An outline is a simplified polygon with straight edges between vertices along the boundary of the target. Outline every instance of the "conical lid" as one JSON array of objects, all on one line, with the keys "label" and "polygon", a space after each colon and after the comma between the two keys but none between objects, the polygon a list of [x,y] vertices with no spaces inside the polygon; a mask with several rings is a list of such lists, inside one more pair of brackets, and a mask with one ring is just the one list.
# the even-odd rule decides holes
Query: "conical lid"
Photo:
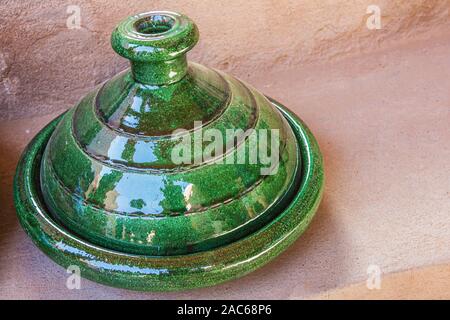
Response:
[{"label": "conical lid", "polygon": [[131,17],[121,22],[112,34],[112,46],[117,53],[130,60],[131,68],[117,75],[88,94],[72,109],[66,113],[47,144],[41,165],[41,187],[45,203],[52,214],[62,225],[92,243],[123,252],[159,256],[178,255],[207,250],[239,240],[265,225],[283,211],[297,191],[301,173],[299,151],[293,131],[285,119],[261,93],[233,77],[197,64],[187,62],[186,54],[198,41],[198,29],[186,16],[171,12],[150,12]]}]

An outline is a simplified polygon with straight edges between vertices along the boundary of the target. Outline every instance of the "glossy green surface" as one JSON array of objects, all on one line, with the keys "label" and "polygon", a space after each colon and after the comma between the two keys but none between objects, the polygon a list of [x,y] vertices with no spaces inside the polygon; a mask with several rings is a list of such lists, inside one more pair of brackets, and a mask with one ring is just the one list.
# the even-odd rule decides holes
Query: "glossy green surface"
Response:
[{"label": "glossy green surface", "polygon": [[113,49],[119,54],[131,61],[131,68],[136,79],[142,83],[154,85],[166,84],[178,81],[183,78],[187,71],[187,62],[185,54],[197,43],[199,35],[196,25],[187,17],[178,13],[163,11],[158,12],[144,13],[129,17],[120,23],[113,32],[111,39]]},{"label": "glossy green surface", "polygon": [[189,289],[213,285],[242,276],[265,264],[286,249],[306,229],[318,207],[322,195],[324,179],[322,157],[316,141],[306,126],[292,113],[278,105],[284,116],[289,122],[294,132],[303,163],[300,185],[290,204],[271,221],[257,231],[233,243],[210,250],[187,255],[169,256],[160,256],[134,255],[106,249],[91,243],[76,235],[56,222],[51,215],[43,202],[39,182],[39,167],[45,147],[60,118],[56,119],[38,134],[26,149],[18,166],[14,184],[15,203],[20,223],[38,247],[56,262],[65,267],[76,265],[80,267],[82,276],[104,284],[136,290],[164,291]]},{"label": "glossy green surface", "polygon": [[[163,13],[172,19],[173,28],[163,33],[143,35],[132,29],[149,20],[168,21],[154,18],[164,15],[140,15],[124,20],[113,33],[112,40],[113,46],[118,52],[131,60],[132,68],[121,73],[97,88],[64,116],[51,138],[44,153],[41,168],[41,182],[44,200],[55,218],[74,232],[94,243],[123,252],[160,256],[183,254],[207,250],[235,241],[253,232],[275,217],[290,201],[298,186],[301,165],[292,129],[264,96],[236,79],[214,70],[190,62],[183,71],[184,77],[175,82],[166,76],[164,85],[142,83],[140,74],[136,78],[134,62],[165,64],[170,59],[185,59],[185,53],[197,40],[196,28],[190,20],[180,15]],[[237,164],[234,160],[243,149],[249,155],[251,146],[244,132],[249,129],[279,129],[279,165],[275,174],[261,176],[262,162]],[[210,142],[199,139],[208,129],[221,133],[224,154],[212,154],[211,159],[202,159]],[[200,153],[191,152],[190,164],[177,164],[172,159],[173,150],[185,139],[190,139],[191,151],[198,147]],[[163,74],[166,69],[147,69],[146,74]],[[179,136],[172,135],[176,129],[186,130]],[[227,130],[238,130],[236,136],[227,135]],[[265,155],[270,152],[270,144],[266,145]]]},{"label": "glossy green surface", "polygon": [[[127,18],[114,30],[111,40],[114,50],[131,61],[131,67],[93,90],[74,107],[43,130],[28,147],[18,168],[15,185],[16,207],[23,226],[39,246],[61,265],[80,264],[86,277],[113,285],[142,290],[172,290],[209,285],[242,275],[269,260],[297,237],[309,222],[319,202],[323,183],[322,161],[317,144],[307,129],[294,115],[269,100],[250,86],[226,74],[186,61],[186,53],[198,40],[198,30],[191,20],[180,14],[168,12],[151,12]],[[186,162],[180,163],[174,155],[179,154],[179,145],[187,140]],[[258,135],[266,132],[269,142],[253,141],[249,133],[253,130]],[[276,165],[261,160],[261,155],[275,155]],[[260,161],[252,162],[249,157],[256,148]],[[211,149],[211,142],[219,142],[224,150]]]}]

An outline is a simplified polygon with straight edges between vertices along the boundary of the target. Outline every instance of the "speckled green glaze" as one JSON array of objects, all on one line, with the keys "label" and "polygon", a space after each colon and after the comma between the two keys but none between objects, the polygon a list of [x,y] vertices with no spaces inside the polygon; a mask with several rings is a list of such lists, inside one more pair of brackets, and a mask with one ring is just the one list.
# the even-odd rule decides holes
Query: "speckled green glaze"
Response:
[{"label": "speckled green glaze", "polygon": [[300,236],[309,224],[320,202],[324,181],[322,157],[316,141],[304,123],[282,106],[274,102],[282,112],[294,130],[303,163],[300,186],[291,202],[276,218],[254,233],[231,244],[207,251],[186,255],[160,257],[128,254],[106,249],[88,242],[67,230],[53,219],[44,204],[41,196],[39,182],[39,167],[43,152],[50,136],[61,119],[56,119],[40,132],[29,145],[25,151],[18,166],[14,184],[15,203],[21,225],[39,248],[56,262],[64,267],[79,265],[82,276],[108,285],[136,290],[161,291],[183,290],[213,285],[242,276],[262,266],[278,255]]},{"label": "speckled green glaze", "polygon": [[[79,265],[83,276],[110,285],[139,290],[178,290],[211,285],[248,273],[278,254],[304,231],[314,213],[320,200],[323,184],[322,159],[316,142],[304,124],[284,107],[268,99],[251,87],[228,75],[187,61],[186,53],[198,40],[198,31],[194,23],[185,16],[170,12],[152,12],[131,17],[123,21],[113,32],[112,45],[116,52],[131,60],[131,67],[95,89],[64,115],[56,119],[38,134],[25,151],[17,170],[15,182],[15,203],[22,226],[41,249],[62,266]],[[240,151],[249,155],[251,146],[244,132],[250,129],[276,129],[279,133],[279,164],[274,174],[261,175],[262,164],[236,163]],[[193,149],[198,148],[203,155],[209,144],[198,140],[205,129],[212,129],[222,134],[225,153],[204,159],[194,152],[189,164],[174,163],[172,152],[182,140],[188,138]],[[228,129],[239,130],[235,137],[226,135]],[[181,135],[172,135],[175,129],[184,129]]]},{"label": "speckled green glaze", "polygon": [[112,34],[112,47],[117,53],[131,61],[131,69],[136,79],[140,82],[146,84],[156,85],[172,83],[178,81],[185,76],[187,69],[187,61],[185,53],[188,51],[197,43],[199,35],[196,25],[187,17],[181,14],[173,12],[160,11],[151,13],[144,13],[129,17],[119,24]]},{"label": "speckled green glaze", "polygon": [[[41,168],[41,182],[44,201],[55,219],[72,231],[95,244],[127,253],[161,256],[186,254],[208,250],[237,240],[257,230],[275,217],[290,201],[298,187],[301,163],[293,132],[286,121],[260,93],[232,77],[194,63],[187,64],[177,71],[183,74],[182,78],[174,80],[164,65],[175,59],[186,59],[185,53],[197,42],[198,34],[195,26],[186,16],[164,12],[155,14],[143,14],[128,18],[115,29],[112,36],[112,46],[118,53],[131,60],[131,70],[124,71],[98,87],[84,98],[64,116],[50,139],[43,156]],[[261,176],[262,162],[237,164],[238,152],[250,153],[250,144],[244,133],[249,129],[278,129],[280,136],[278,173]],[[205,132],[213,129],[220,133],[226,150],[223,154],[212,156],[223,162],[205,161],[202,156],[211,141],[200,141],[199,137]],[[172,152],[186,137],[190,140],[191,149],[195,150],[197,140],[200,152],[191,154],[191,164],[177,164],[172,159]],[[167,31],[145,34],[138,33],[142,26],[160,26],[170,20]],[[227,133],[228,129],[241,130],[236,137],[236,148],[233,139]],[[171,134],[178,129],[186,130],[178,137]],[[149,79],[158,75],[158,84]]]}]

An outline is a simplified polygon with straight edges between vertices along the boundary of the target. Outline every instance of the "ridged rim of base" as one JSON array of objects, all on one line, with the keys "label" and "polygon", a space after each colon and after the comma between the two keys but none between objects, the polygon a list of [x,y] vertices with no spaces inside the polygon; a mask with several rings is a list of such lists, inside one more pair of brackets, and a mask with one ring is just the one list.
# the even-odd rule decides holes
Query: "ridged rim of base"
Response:
[{"label": "ridged rim of base", "polygon": [[316,211],[322,196],[324,180],[322,156],[315,138],[304,123],[294,114],[276,101],[270,100],[289,122],[295,134],[301,152],[302,162],[302,181],[298,191],[287,208],[273,220],[262,228],[246,237],[230,244],[206,251],[185,255],[161,257],[127,254],[100,247],[76,236],[56,223],[47,211],[41,197],[38,179],[40,161],[43,150],[51,134],[60,120],[61,116],[55,119],[39,132],[26,148],[18,165],[14,182],[14,199],[19,221],[27,233],[41,250],[57,263],[66,268],[72,265],[79,266],[82,277],[111,286],[135,290],[152,291],[166,291],[183,290],[210,286],[240,277],[264,265],[282,252],[300,236],[309,224]]}]

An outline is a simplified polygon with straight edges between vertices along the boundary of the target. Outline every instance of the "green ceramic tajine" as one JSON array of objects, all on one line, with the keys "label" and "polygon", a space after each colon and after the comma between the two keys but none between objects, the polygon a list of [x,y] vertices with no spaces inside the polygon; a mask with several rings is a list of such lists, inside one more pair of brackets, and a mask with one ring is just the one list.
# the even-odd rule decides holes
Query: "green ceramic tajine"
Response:
[{"label": "green ceramic tajine", "polygon": [[198,41],[198,29],[190,19],[183,15],[171,12],[149,12],[130,17],[119,24],[111,35],[112,47],[120,55],[130,60],[131,67],[96,88],[71,109],[44,128],[27,147],[18,166],[14,186],[15,203],[19,219],[24,229],[40,249],[62,266],[78,265],[83,277],[109,285],[137,290],[179,290],[212,285],[241,276],[263,265],[279,254],[305,230],[312,218],[320,201],[323,185],[323,167],[321,154],[314,138],[303,122],[287,109],[235,78],[218,71],[187,61],[186,54]]}]

